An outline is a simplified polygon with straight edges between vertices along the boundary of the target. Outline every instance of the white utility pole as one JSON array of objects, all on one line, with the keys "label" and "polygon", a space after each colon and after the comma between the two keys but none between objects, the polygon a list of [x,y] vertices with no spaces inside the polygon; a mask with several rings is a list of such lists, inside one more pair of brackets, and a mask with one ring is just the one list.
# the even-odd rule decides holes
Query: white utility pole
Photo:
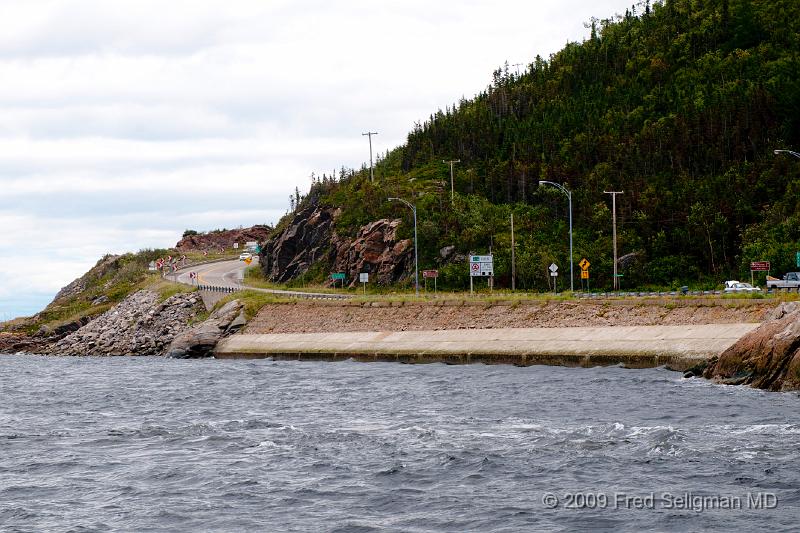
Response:
[{"label": "white utility pole", "polygon": [[454,164],[462,161],[460,160],[452,160],[448,161],[446,160],[442,160],[443,163],[450,165],[451,191],[451,205],[454,201]]},{"label": "white utility pole", "polygon": [[379,132],[373,132],[369,131],[361,135],[364,136],[369,136],[370,160],[370,174],[371,182],[374,182],[373,159],[372,147],[371,138],[372,135],[377,135]]},{"label": "white utility pole", "polygon": [[612,197],[612,212],[613,244],[613,286],[614,290],[619,290],[618,273],[617,243],[616,220],[616,195],[620,194],[624,194],[624,191],[604,191],[605,194],[610,194]]}]

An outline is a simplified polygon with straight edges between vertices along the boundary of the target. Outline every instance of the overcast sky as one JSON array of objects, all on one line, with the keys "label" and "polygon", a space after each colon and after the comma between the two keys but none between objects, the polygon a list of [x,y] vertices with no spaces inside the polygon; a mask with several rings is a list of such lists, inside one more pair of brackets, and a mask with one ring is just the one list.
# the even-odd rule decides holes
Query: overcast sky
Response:
[{"label": "overcast sky", "polygon": [[0,0],[0,320],[34,313],[46,305],[58,289],[88,270],[103,254],[174,245],[185,229],[207,230],[276,222],[286,210],[293,187],[308,190],[310,173],[328,172],[343,165],[357,168],[368,159],[367,129],[380,132],[373,140],[376,153],[402,144],[415,123],[464,96],[471,97],[488,86],[492,71],[505,62],[528,64],[538,54],[547,57],[569,41],[583,41],[590,17],[607,18],[624,11],[632,0],[470,0],[433,2],[420,0],[327,1],[307,0],[68,1]]}]

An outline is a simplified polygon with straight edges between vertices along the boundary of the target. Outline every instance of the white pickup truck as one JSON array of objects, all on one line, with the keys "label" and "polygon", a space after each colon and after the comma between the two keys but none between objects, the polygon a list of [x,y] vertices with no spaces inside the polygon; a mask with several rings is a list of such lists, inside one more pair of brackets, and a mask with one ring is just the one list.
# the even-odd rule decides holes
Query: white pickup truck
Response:
[{"label": "white pickup truck", "polygon": [[767,276],[766,284],[768,289],[793,289],[797,290],[800,286],[800,272],[789,272],[780,279],[769,276]]}]

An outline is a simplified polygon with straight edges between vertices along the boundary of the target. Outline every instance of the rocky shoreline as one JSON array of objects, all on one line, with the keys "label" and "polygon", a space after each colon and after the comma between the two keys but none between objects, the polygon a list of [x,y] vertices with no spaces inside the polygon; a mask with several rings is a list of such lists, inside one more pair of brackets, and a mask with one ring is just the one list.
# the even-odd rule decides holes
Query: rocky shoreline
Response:
[{"label": "rocky shoreline", "polygon": [[734,385],[749,385],[753,387],[773,391],[789,391],[800,390],[800,303],[790,302],[781,305],[773,311],[759,327],[742,338],[718,357],[711,359],[703,369],[698,369],[698,374],[702,371],[702,376],[720,383]]},{"label": "rocky shoreline", "polygon": [[174,294],[162,302],[158,293],[141,289],[93,320],[81,321],[59,331],[40,331],[31,336],[15,333],[0,334],[0,353],[28,352],[46,355],[75,356],[162,356],[177,358],[210,357],[218,340],[239,330],[245,323],[242,303],[235,300],[223,306],[203,321],[195,322],[205,310],[199,292]]},{"label": "rocky shoreline", "polygon": [[767,300],[744,300],[731,302],[686,300],[677,302],[616,300],[602,302],[537,300],[493,302],[451,299],[421,302],[294,301],[266,304],[249,324],[245,319],[243,305],[238,299],[227,303],[202,320],[205,310],[199,292],[178,293],[162,301],[157,292],[141,289],[93,320],[82,319],[52,330],[42,330],[31,336],[18,333],[0,333],[0,354],[21,352],[74,356],[161,356],[173,358],[211,357],[220,340],[241,331],[249,335],[299,333],[432,331],[437,330],[653,326],[762,323],[721,354],[691,370],[687,375],[703,376],[723,384],[742,384],[773,391],[800,390],[800,302],[779,303]]}]

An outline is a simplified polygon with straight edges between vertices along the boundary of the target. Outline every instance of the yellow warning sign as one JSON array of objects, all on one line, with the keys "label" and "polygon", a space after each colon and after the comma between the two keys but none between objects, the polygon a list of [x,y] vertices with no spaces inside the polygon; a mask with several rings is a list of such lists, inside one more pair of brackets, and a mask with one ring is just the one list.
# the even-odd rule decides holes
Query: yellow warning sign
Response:
[{"label": "yellow warning sign", "polygon": [[588,270],[590,263],[586,258],[583,258],[579,263],[580,268],[584,271]]},{"label": "yellow warning sign", "polygon": [[252,262],[252,258],[247,258],[243,261],[248,265]]},{"label": "yellow warning sign", "polygon": [[589,279],[589,271],[587,270],[582,270],[581,273],[581,279]]}]

